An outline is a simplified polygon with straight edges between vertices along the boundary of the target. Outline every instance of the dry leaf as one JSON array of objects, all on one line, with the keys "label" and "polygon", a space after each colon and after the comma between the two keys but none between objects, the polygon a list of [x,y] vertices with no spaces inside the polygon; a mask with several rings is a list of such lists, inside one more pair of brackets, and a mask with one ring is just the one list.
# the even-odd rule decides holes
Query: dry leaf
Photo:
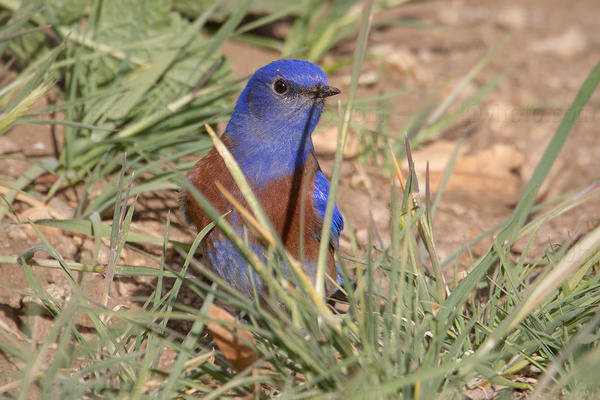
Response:
[{"label": "dry leaf", "polygon": [[[513,195],[517,193],[520,187],[521,179],[514,171],[518,170],[524,164],[524,155],[513,145],[497,144],[473,154],[468,155],[459,153],[450,179],[446,190],[458,190],[479,193],[485,193],[492,196],[500,196],[510,201]],[[448,163],[457,143],[448,141],[438,141],[413,153],[413,157],[419,182],[425,182],[425,167],[428,160],[429,162],[431,191],[435,192],[441,183]]]},{"label": "dry leaf", "polygon": [[213,321],[207,322],[207,327],[211,332],[219,348],[227,359],[235,368],[239,372],[244,370],[259,359],[259,356],[248,343],[255,344],[255,339],[250,331],[241,327],[224,326],[223,322],[239,324],[235,317],[222,308],[212,304],[208,311],[209,316]]}]

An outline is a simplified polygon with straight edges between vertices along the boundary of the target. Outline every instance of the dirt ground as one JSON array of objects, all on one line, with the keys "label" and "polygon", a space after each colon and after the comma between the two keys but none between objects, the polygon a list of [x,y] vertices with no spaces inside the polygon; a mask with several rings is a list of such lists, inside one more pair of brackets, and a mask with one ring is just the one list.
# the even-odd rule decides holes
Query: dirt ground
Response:
[{"label": "dirt ground", "polygon": [[[412,155],[421,173],[429,160],[434,193],[441,179],[447,162],[459,138],[466,134],[453,174],[433,221],[437,248],[443,260],[470,239],[509,216],[550,139],[584,79],[600,58],[600,36],[597,29],[600,6],[596,0],[554,0],[508,1],[441,0],[402,6],[375,17],[376,22],[394,17],[415,19],[445,27],[436,29],[398,27],[374,28],[369,41],[370,56],[365,64],[358,96],[406,88],[412,91],[393,101],[388,128],[393,135],[403,136],[402,128],[408,117],[429,95],[446,96],[492,47],[509,34],[509,41],[458,98],[460,102],[500,74],[505,75],[496,88],[454,125]],[[345,217],[363,243],[367,238],[371,215],[383,243],[389,242],[390,175],[378,166],[358,162],[352,137],[343,168],[338,202]],[[600,93],[595,93],[573,130],[537,200],[544,201],[585,186],[600,178],[600,139],[598,131],[600,120]],[[32,317],[26,316],[28,284],[20,267],[0,264],[0,326],[20,337],[25,337],[24,327]],[[600,199],[595,199],[554,220],[541,229],[536,240],[534,254],[541,254],[551,243],[567,243],[600,222]],[[137,207],[134,228],[162,236],[166,213],[169,208],[175,223],[171,238],[191,241],[193,231],[184,225],[173,193],[158,193],[150,198],[144,198]],[[0,139],[0,153],[16,157],[41,157],[55,154],[50,128],[19,126]],[[277,54],[237,43],[227,43],[223,50],[232,62],[236,75],[243,76],[276,58]],[[67,235],[47,227],[43,231],[66,259],[81,261],[90,260],[94,242],[89,238]],[[32,227],[13,226],[0,230],[0,255],[14,255],[40,242]],[[49,200],[46,209],[17,201],[15,208],[22,218],[44,218],[52,211],[67,216],[72,210],[75,193],[68,192]],[[129,298],[154,283],[148,279],[116,279],[110,304],[136,307]],[[57,297],[69,298],[70,289],[59,270],[35,269],[36,277]],[[335,129],[324,129],[314,139],[322,168],[328,173],[332,167]],[[29,166],[26,162],[10,158],[0,158],[0,172],[10,177],[19,177]],[[104,277],[87,274],[81,277],[91,298],[100,299]],[[347,92],[350,71],[348,66],[330,76],[330,83]],[[353,54],[353,38],[342,43],[326,58],[325,62]],[[464,266],[487,250],[490,242],[483,242],[472,247],[459,261]],[[41,338],[52,322],[47,318],[35,318],[33,338]],[[125,251],[124,263],[148,266],[148,260],[131,251]],[[18,368],[12,361],[0,356],[0,372],[13,372]],[[343,251],[349,251],[349,237],[344,233],[341,243]],[[285,32],[286,26],[277,26],[273,32]],[[0,385],[8,382],[0,376]],[[12,222],[8,216],[1,223]]]}]

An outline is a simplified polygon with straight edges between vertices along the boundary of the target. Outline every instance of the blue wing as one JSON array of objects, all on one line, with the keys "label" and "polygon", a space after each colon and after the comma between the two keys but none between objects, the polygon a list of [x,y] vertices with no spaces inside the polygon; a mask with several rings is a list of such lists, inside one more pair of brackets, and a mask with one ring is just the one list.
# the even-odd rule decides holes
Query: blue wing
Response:
[{"label": "blue wing", "polygon": [[[315,175],[313,196],[314,200],[314,206],[323,222],[324,219],[329,191],[329,182],[321,170],[317,170]],[[330,234],[330,243],[334,248],[338,248],[340,234],[344,225],[344,220],[336,204],[334,209]]]}]

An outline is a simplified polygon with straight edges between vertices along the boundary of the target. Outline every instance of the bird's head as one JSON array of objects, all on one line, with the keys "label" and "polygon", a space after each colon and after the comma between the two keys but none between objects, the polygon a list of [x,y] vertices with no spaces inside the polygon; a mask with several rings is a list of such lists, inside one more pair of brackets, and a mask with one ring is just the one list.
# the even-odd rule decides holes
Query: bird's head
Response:
[{"label": "bird's head", "polygon": [[314,152],[310,135],[316,126],[320,118],[325,98],[340,93],[338,89],[328,86],[328,80],[322,69],[313,63],[303,60],[278,60],[258,69],[251,78],[238,100],[225,134],[233,154],[242,169],[250,180],[260,186],[290,174],[302,167],[310,154]]},{"label": "bird's head", "polygon": [[338,89],[328,85],[328,78],[320,67],[306,60],[283,59],[275,61],[257,70],[250,79],[236,106],[234,114],[241,113],[264,126],[277,127],[281,129],[286,127],[297,132],[299,130],[309,134],[315,127],[321,115],[325,98],[340,93]]}]

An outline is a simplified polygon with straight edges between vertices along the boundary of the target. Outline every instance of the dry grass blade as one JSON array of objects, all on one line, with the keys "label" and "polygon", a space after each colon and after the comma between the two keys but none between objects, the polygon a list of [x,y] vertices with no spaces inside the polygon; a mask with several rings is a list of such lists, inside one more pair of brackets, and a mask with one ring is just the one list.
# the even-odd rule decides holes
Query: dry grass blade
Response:
[{"label": "dry grass blade", "polygon": [[231,193],[219,182],[215,180],[215,185],[227,200],[240,214],[263,238],[267,240],[270,245],[274,246],[277,244],[276,240],[267,229],[265,229],[243,205],[235,199]]},{"label": "dry grass blade", "polygon": [[394,152],[390,141],[388,141],[388,146],[393,162],[395,169],[396,175],[398,179],[401,186],[402,192],[406,191],[405,190],[405,186],[404,181],[399,163],[396,157]]},{"label": "dry grass blade", "polygon": [[[437,287],[438,301],[442,302],[449,291],[444,278],[437,253],[435,249],[435,245],[430,217],[431,217],[429,199],[429,182],[428,165],[427,163],[426,174],[427,179],[426,184],[426,206],[424,211],[416,222],[417,229],[429,256],[436,280]],[[412,154],[410,147],[408,136],[405,134],[406,151],[411,187],[406,189],[399,164],[391,146],[389,146],[391,155],[395,168],[396,175],[400,182],[403,193],[410,189],[409,196],[411,200],[411,206],[410,215],[415,216],[418,210],[422,207],[419,199],[418,186],[418,180],[416,176]]]}]

